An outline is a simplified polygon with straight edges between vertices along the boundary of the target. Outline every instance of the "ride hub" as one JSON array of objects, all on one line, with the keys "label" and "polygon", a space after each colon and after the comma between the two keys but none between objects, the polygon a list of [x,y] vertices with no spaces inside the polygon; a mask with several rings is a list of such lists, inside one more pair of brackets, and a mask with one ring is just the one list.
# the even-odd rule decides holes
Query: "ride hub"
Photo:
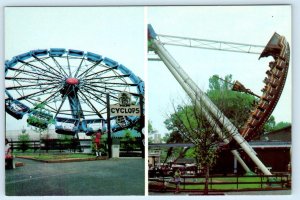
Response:
[{"label": "ride hub", "polygon": [[66,81],[67,84],[72,85],[78,85],[79,84],[79,80],[76,78],[67,78]]}]

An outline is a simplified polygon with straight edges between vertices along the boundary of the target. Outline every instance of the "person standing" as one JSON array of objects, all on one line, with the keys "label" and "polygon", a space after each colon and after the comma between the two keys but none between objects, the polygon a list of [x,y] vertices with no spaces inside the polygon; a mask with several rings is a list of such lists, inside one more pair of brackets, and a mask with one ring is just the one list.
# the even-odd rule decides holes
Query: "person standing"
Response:
[{"label": "person standing", "polygon": [[13,169],[13,158],[11,148],[8,140],[6,137],[5,142],[5,169]]},{"label": "person standing", "polygon": [[96,132],[95,137],[95,141],[94,139],[95,145],[96,157],[102,156],[101,155],[100,149],[101,137],[101,131],[100,129]]},{"label": "person standing", "polygon": [[174,178],[176,186],[175,193],[178,193],[179,192],[179,188],[181,179],[180,180],[181,176],[181,173],[179,169],[177,169],[174,175]]}]

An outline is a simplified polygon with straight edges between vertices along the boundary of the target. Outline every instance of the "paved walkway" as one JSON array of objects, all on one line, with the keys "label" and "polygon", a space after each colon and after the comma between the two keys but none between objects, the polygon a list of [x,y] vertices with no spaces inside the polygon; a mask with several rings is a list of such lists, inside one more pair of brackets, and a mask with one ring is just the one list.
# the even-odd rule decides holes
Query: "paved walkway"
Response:
[{"label": "paved walkway", "polygon": [[90,196],[91,195],[144,195],[145,188],[144,169],[144,159],[138,158],[122,158],[116,159],[78,162],[60,163],[46,163],[24,159],[15,159],[22,162],[26,165],[12,170],[6,170],[6,189],[6,195],[13,196],[43,196],[80,195]]}]

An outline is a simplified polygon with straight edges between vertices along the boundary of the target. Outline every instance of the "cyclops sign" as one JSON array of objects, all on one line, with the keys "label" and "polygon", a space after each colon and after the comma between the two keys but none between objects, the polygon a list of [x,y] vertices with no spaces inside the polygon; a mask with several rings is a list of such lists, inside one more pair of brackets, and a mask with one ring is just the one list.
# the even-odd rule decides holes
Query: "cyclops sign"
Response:
[{"label": "cyclops sign", "polygon": [[118,99],[119,100],[119,104],[110,105],[110,115],[113,116],[139,116],[140,114],[140,106],[135,105],[131,105],[131,96],[129,93],[123,92],[119,94]]}]

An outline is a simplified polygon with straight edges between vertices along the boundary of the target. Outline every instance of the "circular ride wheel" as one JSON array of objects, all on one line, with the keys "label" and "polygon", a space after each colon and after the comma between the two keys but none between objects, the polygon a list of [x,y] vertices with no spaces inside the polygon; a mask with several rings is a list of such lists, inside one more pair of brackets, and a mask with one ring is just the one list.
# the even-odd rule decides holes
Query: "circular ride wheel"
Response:
[{"label": "circular ride wheel", "polygon": [[[121,92],[126,92],[132,95],[131,102],[139,105],[140,99],[144,93],[144,82],[131,71],[123,65],[109,58],[94,53],[77,50],[58,48],[49,49],[33,50],[17,56],[5,62],[5,104],[6,112],[17,119],[22,119],[25,114],[45,121],[45,114],[41,113],[38,108],[41,104],[47,112],[47,116],[52,116],[56,125],[56,131],[61,134],[73,135],[80,132],[92,133],[94,125],[98,126],[97,129],[104,128],[107,121],[107,93],[110,97],[110,104],[118,104],[118,94]],[[112,128],[117,129],[121,129],[130,126],[138,121],[140,117],[124,117],[122,120],[122,126],[117,123],[116,117],[112,117]]]}]

